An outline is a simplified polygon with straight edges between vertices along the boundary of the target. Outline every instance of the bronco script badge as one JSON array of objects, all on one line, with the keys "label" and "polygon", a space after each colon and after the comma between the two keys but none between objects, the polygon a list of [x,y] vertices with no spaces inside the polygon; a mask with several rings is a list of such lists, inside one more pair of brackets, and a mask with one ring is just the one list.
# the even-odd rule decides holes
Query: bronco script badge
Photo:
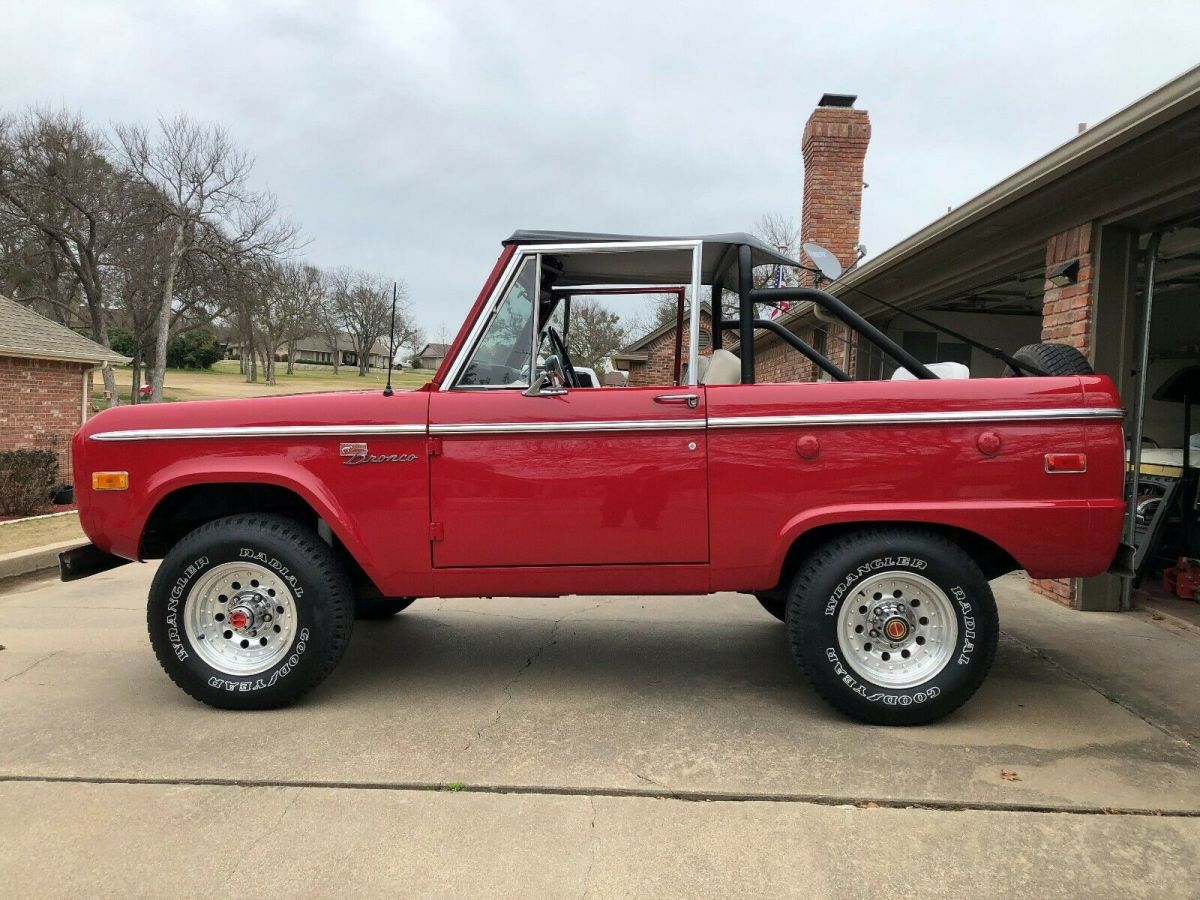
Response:
[{"label": "bronco script badge", "polygon": [[373,455],[369,453],[367,443],[340,443],[339,455],[345,458],[345,465],[356,465],[372,463],[407,463],[415,461],[418,457],[414,454],[385,454]]}]

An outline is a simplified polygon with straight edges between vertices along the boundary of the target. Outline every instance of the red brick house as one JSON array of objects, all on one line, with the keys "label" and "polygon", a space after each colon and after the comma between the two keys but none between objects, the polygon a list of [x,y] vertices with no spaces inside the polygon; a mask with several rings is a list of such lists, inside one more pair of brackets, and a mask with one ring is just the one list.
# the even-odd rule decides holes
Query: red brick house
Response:
[{"label": "red brick house", "polygon": [[[660,386],[673,384],[676,340],[675,321],[669,321],[614,354],[612,360],[615,368],[625,374],[628,386]],[[707,304],[702,304],[700,314],[700,334],[698,343],[700,355],[710,355],[712,351],[712,329],[710,309]],[[686,318],[681,342],[685,370],[690,334]],[[686,380],[686,370],[682,374],[682,380]]]},{"label": "red brick house", "polygon": [[103,346],[33,312],[10,299],[0,297],[0,450],[21,449],[48,449],[58,452],[60,479],[71,481],[69,453],[71,437],[88,415],[93,370],[105,364],[128,362],[126,358]]}]

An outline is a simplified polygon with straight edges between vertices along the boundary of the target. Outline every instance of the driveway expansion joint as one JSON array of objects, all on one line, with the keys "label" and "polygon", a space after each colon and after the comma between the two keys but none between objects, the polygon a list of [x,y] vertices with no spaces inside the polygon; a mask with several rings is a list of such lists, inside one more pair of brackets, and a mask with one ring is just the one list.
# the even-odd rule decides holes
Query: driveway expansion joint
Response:
[{"label": "driveway expansion joint", "polygon": [[[755,802],[837,807],[868,812],[874,809],[897,809],[938,812],[1028,813],[1176,818],[1200,818],[1200,808],[1174,810],[972,800],[939,800],[904,798],[879,798],[797,793],[761,793],[680,790],[658,791],[641,788],[571,787],[510,784],[464,784],[454,794],[518,795],[597,798],[674,800],[684,802]],[[246,780],[213,778],[100,777],[0,774],[0,783],[20,783],[260,788],[264,787],[445,793],[445,782],[371,782],[296,780]]]}]

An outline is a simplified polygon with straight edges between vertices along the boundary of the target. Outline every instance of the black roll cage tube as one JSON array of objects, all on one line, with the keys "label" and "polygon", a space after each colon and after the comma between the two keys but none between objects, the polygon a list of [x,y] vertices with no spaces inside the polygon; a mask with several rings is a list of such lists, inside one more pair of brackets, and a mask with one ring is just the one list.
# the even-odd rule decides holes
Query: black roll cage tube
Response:
[{"label": "black roll cage tube", "polygon": [[734,260],[728,253],[714,272],[712,288],[712,305],[714,324],[713,345],[719,349],[722,345],[723,331],[736,329],[739,334],[741,357],[741,383],[752,384],[755,380],[755,351],[753,337],[755,329],[765,329],[778,336],[836,380],[849,381],[853,379],[821,353],[775,321],[754,318],[754,304],[805,301],[819,305],[872,343],[919,379],[938,379],[937,375],[915,357],[839,299],[823,291],[806,287],[754,288],[752,278],[752,255],[750,246],[742,244],[737,247],[737,262],[739,313],[737,320],[726,320],[722,309],[723,279]]}]

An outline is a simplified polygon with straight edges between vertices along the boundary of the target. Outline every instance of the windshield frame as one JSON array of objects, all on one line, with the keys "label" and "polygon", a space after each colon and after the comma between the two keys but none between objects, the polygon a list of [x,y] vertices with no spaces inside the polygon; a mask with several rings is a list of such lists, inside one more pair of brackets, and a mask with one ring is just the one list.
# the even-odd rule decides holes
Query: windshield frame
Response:
[{"label": "windshield frame", "polygon": [[534,310],[531,331],[531,367],[535,365],[541,327],[542,261],[544,257],[589,253],[631,253],[668,250],[691,251],[691,304],[688,348],[687,386],[694,387],[698,384],[697,362],[699,350],[703,240],[653,240],[621,242],[519,245],[473,323],[467,337],[438,388],[439,392],[453,390],[513,390],[516,386],[464,386],[457,383],[474,355],[499,303],[503,301],[525,262],[532,258],[536,267]]}]

